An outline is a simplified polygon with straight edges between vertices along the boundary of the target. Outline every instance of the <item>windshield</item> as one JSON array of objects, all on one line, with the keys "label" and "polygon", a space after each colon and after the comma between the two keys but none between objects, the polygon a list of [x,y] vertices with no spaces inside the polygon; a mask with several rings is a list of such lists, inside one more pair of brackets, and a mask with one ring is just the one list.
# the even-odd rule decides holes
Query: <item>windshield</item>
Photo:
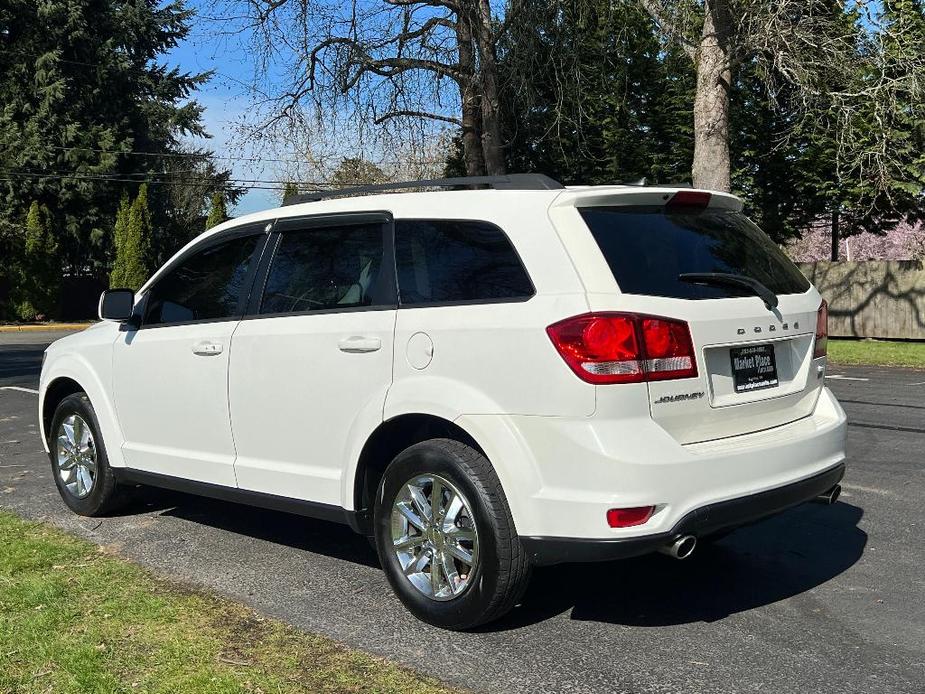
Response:
[{"label": "windshield", "polygon": [[809,282],[776,244],[743,214],[726,210],[667,210],[661,206],[626,206],[622,207],[581,207],[580,212],[609,265],[622,292],[687,299],[721,298],[754,294],[749,288],[732,285],[703,285],[680,281],[679,276],[685,273],[726,273],[744,275],[756,280],[776,294],[802,293],[809,289]]}]

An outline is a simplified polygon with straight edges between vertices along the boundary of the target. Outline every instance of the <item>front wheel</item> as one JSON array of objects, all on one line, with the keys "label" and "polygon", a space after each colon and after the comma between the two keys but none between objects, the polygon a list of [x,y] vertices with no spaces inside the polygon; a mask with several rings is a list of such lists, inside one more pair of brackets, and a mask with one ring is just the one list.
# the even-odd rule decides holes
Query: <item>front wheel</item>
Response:
[{"label": "front wheel", "polygon": [[118,489],[108,459],[95,412],[87,396],[83,393],[75,393],[64,398],[56,408],[48,434],[51,465],[56,485],[63,500],[71,510],[80,515],[89,516],[103,515],[122,503],[123,498]]},{"label": "front wheel", "polygon": [[374,510],[376,548],[393,590],[408,609],[421,620],[448,629],[459,630],[471,628],[498,618],[510,610],[521,596],[529,580],[530,566],[520,542],[499,480],[487,458],[467,444],[447,439],[432,439],[410,447],[398,455],[387,468],[378,488]]}]

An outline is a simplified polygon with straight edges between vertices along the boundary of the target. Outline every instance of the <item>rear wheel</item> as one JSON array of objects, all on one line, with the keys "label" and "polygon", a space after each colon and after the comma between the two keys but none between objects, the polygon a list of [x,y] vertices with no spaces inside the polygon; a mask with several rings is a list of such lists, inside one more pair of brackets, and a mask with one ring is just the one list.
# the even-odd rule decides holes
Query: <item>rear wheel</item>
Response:
[{"label": "rear wheel", "polygon": [[460,630],[474,627],[498,618],[510,610],[521,596],[529,580],[530,567],[516,532],[511,514],[498,478],[486,457],[466,444],[448,439],[433,439],[413,446],[400,453],[387,468],[379,486],[374,511],[375,538],[378,553],[391,585],[405,606],[421,620],[444,628]]},{"label": "rear wheel", "polygon": [[76,514],[87,516],[103,515],[117,506],[122,500],[110,467],[96,416],[88,397],[82,393],[75,393],[63,399],[56,409],[48,434],[51,464],[56,485],[63,500]]}]

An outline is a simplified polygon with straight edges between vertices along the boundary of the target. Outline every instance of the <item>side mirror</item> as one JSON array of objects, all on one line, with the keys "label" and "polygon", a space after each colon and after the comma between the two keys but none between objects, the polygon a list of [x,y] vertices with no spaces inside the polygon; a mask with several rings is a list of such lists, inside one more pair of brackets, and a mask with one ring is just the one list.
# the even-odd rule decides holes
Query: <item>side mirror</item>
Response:
[{"label": "side mirror", "polygon": [[105,291],[101,294],[98,311],[100,319],[122,322],[129,320],[133,316],[134,298],[134,292],[129,289],[114,289]]}]

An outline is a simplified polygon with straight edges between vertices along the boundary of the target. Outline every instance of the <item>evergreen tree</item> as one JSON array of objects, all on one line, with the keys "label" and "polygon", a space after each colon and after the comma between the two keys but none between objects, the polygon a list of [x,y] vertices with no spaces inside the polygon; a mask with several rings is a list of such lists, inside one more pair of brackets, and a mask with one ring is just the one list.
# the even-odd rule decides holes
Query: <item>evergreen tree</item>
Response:
[{"label": "evergreen tree", "polygon": [[229,218],[227,213],[224,195],[220,192],[215,192],[212,197],[211,204],[211,209],[205,224],[207,230],[225,221]]},{"label": "evergreen tree", "polygon": [[[196,148],[182,147],[181,156],[172,157],[167,163],[165,174],[165,183],[154,188],[150,192],[156,194],[152,200],[152,215],[158,231],[152,239],[151,257],[155,266],[161,266],[181,247],[200,233],[213,206],[213,197],[219,193],[227,205],[234,205],[244,193],[244,189],[230,184],[230,171],[219,169],[213,156],[208,151]],[[157,205],[163,208],[166,215],[158,213]]]},{"label": "evergreen tree", "polygon": [[631,0],[555,0],[546,4],[544,12],[533,6],[533,21],[512,27],[509,38],[501,48],[499,68],[504,83],[502,108],[509,170],[544,172],[566,183],[611,183],[646,178],[651,181],[672,182],[688,180],[693,153],[691,104],[695,77],[689,62],[673,48],[661,45],[652,19]]},{"label": "evergreen tree", "polygon": [[125,245],[128,228],[131,204],[127,191],[123,191],[113,229],[113,242],[114,254],[110,279],[110,288],[125,288]]},{"label": "evergreen tree", "polygon": [[[194,173],[196,191],[205,193],[193,228],[185,215],[174,215],[176,202],[160,182],[177,178],[179,187],[193,187],[171,171],[192,169],[190,157],[176,158],[184,135],[202,135],[201,108],[190,95],[209,75],[187,73],[161,64],[162,56],[187,35],[191,16],[181,0],[7,0],[0,4],[0,169],[9,173],[0,191],[0,231],[21,225],[33,200],[46,207],[51,215],[51,229],[59,250],[60,273],[71,275],[102,275],[108,270],[110,255],[109,238],[123,185],[115,179],[158,180],[159,186],[152,187],[151,212],[167,241],[153,240],[158,259],[163,259],[202,224],[212,191],[201,183],[205,174],[227,188],[227,172]],[[10,262],[0,262],[0,284],[14,272]]]},{"label": "evergreen tree", "polygon": [[48,210],[34,200],[29,207],[24,229],[25,233],[22,262],[14,295],[14,303],[17,316],[23,320],[31,320],[54,317],[59,297],[60,279],[57,260],[57,248],[50,228]]},{"label": "evergreen tree", "polygon": [[793,113],[787,104],[785,91],[778,94],[776,103],[772,102],[765,83],[756,73],[756,65],[750,63],[739,66],[732,91],[730,121],[730,146],[732,154],[732,191],[746,200],[746,213],[770,236],[778,242],[800,235],[828,207],[822,189],[836,176],[834,170],[827,170],[819,158],[829,133],[818,128],[815,141],[807,129],[795,126]]},{"label": "evergreen tree", "polygon": [[298,186],[295,182],[290,181],[286,183],[284,188],[282,192],[282,201],[284,201],[288,198],[296,196],[300,193]]},{"label": "evergreen tree", "polygon": [[330,182],[334,187],[352,187],[362,185],[382,183],[388,180],[387,174],[376,164],[360,157],[344,157],[331,177]]},{"label": "evergreen tree", "polygon": [[150,212],[148,206],[148,186],[144,184],[140,187],[138,195],[132,203],[129,212],[122,245],[118,250],[116,265],[122,267],[122,286],[137,291],[147,279],[150,271],[150,242],[152,229]]}]

